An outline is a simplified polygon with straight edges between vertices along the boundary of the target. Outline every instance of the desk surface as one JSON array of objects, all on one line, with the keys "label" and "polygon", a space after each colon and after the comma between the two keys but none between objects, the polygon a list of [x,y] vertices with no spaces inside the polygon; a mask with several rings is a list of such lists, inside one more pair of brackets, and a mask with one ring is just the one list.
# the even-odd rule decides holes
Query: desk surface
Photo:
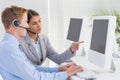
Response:
[{"label": "desk surface", "polygon": [[[95,71],[97,75],[95,76],[96,78],[96,80],[120,80],[120,73],[111,73],[105,72],[107,71],[93,64],[88,61],[87,62],[87,57],[83,56],[76,56],[72,58],[73,62],[74,62],[79,65],[81,65],[81,66],[93,71],[94,73]],[[80,79],[80,77],[76,76],[72,76],[71,79],[74,80],[83,80],[85,79]],[[97,74],[98,73],[100,74]]]},{"label": "desk surface", "polygon": [[[116,73],[108,74],[110,73],[106,74],[101,74],[96,77],[96,80],[120,80],[120,74]],[[71,80],[84,80],[86,79],[82,79],[77,76],[73,76],[72,75]]]}]

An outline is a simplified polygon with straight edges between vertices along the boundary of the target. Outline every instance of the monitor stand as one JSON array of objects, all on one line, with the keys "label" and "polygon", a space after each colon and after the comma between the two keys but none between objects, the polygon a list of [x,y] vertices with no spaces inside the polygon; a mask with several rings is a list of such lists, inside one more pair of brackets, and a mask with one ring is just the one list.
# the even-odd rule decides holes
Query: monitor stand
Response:
[{"label": "monitor stand", "polygon": [[111,70],[115,72],[116,68],[115,70],[115,65],[113,60],[112,58],[111,66]]},{"label": "monitor stand", "polygon": [[81,49],[80,49],[76,52],[79,53],[78,56],[86,56],[86,52],[85,51],[84,46],[81,46]]}]

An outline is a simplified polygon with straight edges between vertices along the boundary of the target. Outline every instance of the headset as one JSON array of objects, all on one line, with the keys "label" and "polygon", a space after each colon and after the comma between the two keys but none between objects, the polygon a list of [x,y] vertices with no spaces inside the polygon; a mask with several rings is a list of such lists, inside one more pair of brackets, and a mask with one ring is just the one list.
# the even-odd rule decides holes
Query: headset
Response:
[{"label": "headset", "polygon": [[20,23],[16,13],[15,12],[11,7],[10,9],[12,13],[13,13],[16,18],[16,20],[15,18],[12,22],[12,25],[15,27],[19,27],[24,29],[28,29],[26,27],[20,26]]},{"label": "headset", "polygon": [[12,13],[13,13],[16,18],[16,19],[13,20],[12,23],[13,26],[18,27],[25,29],[29,32],[33,34],[37,34],[37,33],[30,30],[30,29],[20,25],[20,23],[16,13],[15,12],[12,8],[10,8]]}]

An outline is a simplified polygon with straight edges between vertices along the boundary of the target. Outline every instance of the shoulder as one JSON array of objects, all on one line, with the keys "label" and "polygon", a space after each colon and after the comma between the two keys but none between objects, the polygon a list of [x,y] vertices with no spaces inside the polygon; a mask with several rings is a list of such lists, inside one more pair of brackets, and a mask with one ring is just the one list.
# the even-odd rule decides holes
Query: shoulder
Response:
[{"label": "shoulder", "polygon": [[40,34],[39,36],[40,40],[41,43],[47,46],[50,44],[48,37],[44,34]]},{"label": "shoulder", "polygon": [[25,44],[26,42],[25,36],[23,39],[22,37],[19,41],[20,44]]},{"label": "shoulder", "polygon": [[38,36],[43,39],[48,39],[48,37],[44,34],[39,34]]},{"label": "shoulder", "polygon": [[40,34],[39,37],[41,39],[46,42],[47,40],[48,42],[48,37],[44,34]]},{"label": "shoulder", "polygon": [[13,54],[11,53],[18,54],[16,52],[18,51],[17,47],[18,46],[14,45],[15,44],[9,41],[3,41],[5,42],[1,42],[0,45],[0,55],[8,55],[6,56]]},{"label": "shoulder", "polygon": [[31,44],[31,39],[29,35],[27,33],[26,36],[20,39],[19,42],[19,43],[23,45],[26,44]]}]

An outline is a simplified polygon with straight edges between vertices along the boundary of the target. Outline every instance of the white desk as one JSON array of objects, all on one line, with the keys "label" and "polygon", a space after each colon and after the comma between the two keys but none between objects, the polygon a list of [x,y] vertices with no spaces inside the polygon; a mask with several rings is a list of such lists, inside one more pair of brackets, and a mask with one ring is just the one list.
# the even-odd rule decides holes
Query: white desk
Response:
[{"label": "white desk", "polygon": [[[87,61],[87,58],[84,56],[76,56],[72,58],[73,62],[75,62],[75,63],[84,67],[97,73],[98,72],[100,72],[100,74],[98,74],[94,77],[96,77],[96,80],[120,80],[120,73],[114,73],[116,72],[112,73],[106,73],[105,70],[104,70],[101,68]],[[71,79],[72,80],[85,80],[80,78],[81,77],[76,76],[72,76]]]},{"label": "white desk", "polygon": [[[120,74],[114,74],[116,73],[112,74],[102,74],[97,76],[96,79],[97,80],[120,80]],[[86,79],[82,79],[77,76],[73,76],[72,75],[71,80],[84,80]]]}]

